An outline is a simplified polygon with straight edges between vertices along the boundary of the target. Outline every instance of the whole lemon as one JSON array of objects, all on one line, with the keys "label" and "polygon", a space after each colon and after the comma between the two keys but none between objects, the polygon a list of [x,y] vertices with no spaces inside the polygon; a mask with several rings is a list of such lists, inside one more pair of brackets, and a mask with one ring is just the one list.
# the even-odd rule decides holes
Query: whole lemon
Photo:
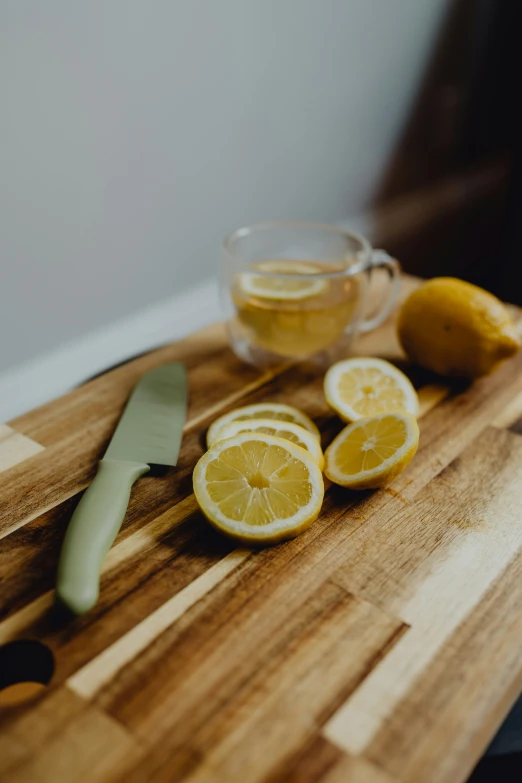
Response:
[{"label": "whole lemon", "polygon": [[501,361],[515,354],[520,346],[520,341],[508,312],[502,302],[493,295],[481,288],[456,278],[442,277],[432,279],[422,285],[409,296],[400,309],[398,321],[398,337],[409,358],[416,363],[438,374],[474,378],[491,373]]}]

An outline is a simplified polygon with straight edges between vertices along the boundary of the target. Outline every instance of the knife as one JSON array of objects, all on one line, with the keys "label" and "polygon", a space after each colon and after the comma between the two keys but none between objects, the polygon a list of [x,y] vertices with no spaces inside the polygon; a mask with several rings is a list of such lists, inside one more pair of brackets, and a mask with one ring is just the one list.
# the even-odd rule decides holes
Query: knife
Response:
[{"label": "knife", "polygon": [[70,521],[61,550],[57,577],[56,594],[59,601],[75,614],[82,614],[94,606],[98,598],[100,574],[103,560],[114,541],[124,519],[129,501],[131,489],[136,480],[149,471],[151,464],[173,466],[177,464],[187,409],[188,386],[185,366],[180,363],[171,363],[159,367],[143,375],[133,391],[104,456],[100,462],[95,478],[82,497]]}]

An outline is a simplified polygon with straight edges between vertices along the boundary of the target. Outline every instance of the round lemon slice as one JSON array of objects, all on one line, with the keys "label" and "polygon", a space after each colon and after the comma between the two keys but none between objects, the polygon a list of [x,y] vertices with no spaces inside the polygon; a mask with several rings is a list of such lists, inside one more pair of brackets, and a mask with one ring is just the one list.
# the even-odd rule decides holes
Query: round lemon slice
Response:
[{"label": "round lemon slice", "polygon": [[214,421],[210,426],[207,433],[207,446],[211,446],[214,442],[219,429],[230,422],[238,420],[243,421],[247,419],[271,419],[277,421],[286,421],[300,425],[313,434],[318,438],[320,437],[319,431],[311,419],[299,410],[289,405],[277,403],[257,403],[241,407],[223,415]]},{"label": "round lemon slice", "polygon": [[221,532],[248,543],[269,544],[294,537],[309,527],[319,514],[324,496],[324,487],[321,471],[311,454],[290,441],[264,434],[245,432],[216,443],[201,458],[194,469],[193,484],[196,500],[208,520]]},{"label": "round lemon slice", "polygon": [[264,299],[281,300],[299,300],[315,296],[324,293],[328,286],[328,281],[314,276],[319,274],[323,271],[320,265],[302,261],[280,260],[267,260],[256,264],[254,268],[266,274],[260,275],[253,272],[242,272],[238,278],[240,288],[244,294]]},{"label": "round lemon slice", "polygon": [[214,443],[234,436],[242,432],[264,433],[290,441],[310,452],[322,470],[324,466],[324,456],[317,437],[300,425],[289,422],[278,421],[269,419],[247,419],[233,421],[223,426],[215,435]]},{"label": "round lemon slice", "polygon": [[375,358],[353,358],[338,362],[330,367],[325,376],[324,383],[324,392],[327,403],[334,409],[343,420],[348,422],[390,411],[403,411],[414,415],[418,414],[418,400],[416,392],[408,378],[392,364],[384,360]]},{"label": "round lemon slice", "polygon": [[419,429],[415,417],[407,413],[396,412],[382,414],[355,422],[345,428],[334,440],[325,453],[325,474],[334,483],[354,489],[368,489],[382,487],[400,474],[416,453],[419,437]]}]

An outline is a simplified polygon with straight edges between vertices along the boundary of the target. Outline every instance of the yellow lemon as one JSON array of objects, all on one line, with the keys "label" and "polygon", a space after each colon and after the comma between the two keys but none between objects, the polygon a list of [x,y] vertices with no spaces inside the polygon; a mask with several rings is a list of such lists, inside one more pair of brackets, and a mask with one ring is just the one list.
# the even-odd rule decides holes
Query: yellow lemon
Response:
[{"label": "yellow lemon", "polygon": [[215,441],[217,433],[224,425],[237,420],[243,420],[256,418],[269,419],[280,421],[287,421],[300,425],[312,433],[319,439],[320,435],[318,429],[311,419],[299,410],[289,405],[277,403],[258,403],[238,408],[225,414],[214,421],[210,426],[207,433],[207,446],[211,446]]},{"label": "yellow lemon", "polygon": [[472,378],[483,376],[493,371],[501,361],[514,355],[520,347],[520,341],[508,312],[502,302],[490,293],[474,285],[458,279],[440,277],[428,281],[410,295],[401,308],[398,321],[398,336],[405,351],[412,361],[439,374]]},{"label": "yellow lemon", "polygon": [[247,543],[270,544],[296,536],[310,526],[319,514],[325,494],[321,471],[311,454],[290,441],[264,434],[245,432],[215,443],[196,465],[193,476],[194,493],[200,508],[211,523],[221,532]]},{"label": "yellow lemon", "polygon": [[403,411],[416,415],[418,411],[418,400],[416,392],[410,381],[397,367],[382,359],[361,357],[340,361],[331,366],[325,376],[324,383],[324,392],[327,402],[343,420],[348,422],[390,411]]},{"label": "yellow lemon", "polygon": [[324,466],[324,457],[318,438],[303,427],[294,423],[267,419],[247,419],[245,420],[236,420],[224,425],[215,435],[214,442],[232,437],[242,432],[259,432],[293,442],[310,452],[322,470]]},{"label": "yellow lemon", "polygon": [[419,439],[419,429],[415,417],[408,413],[394,412],[358,420],[345,428],[334,440],[325,453],[326,463],[325,474],[331,481],[342,486],[354,489],[370,489],[384,486],[400,474],[416,453]]}]

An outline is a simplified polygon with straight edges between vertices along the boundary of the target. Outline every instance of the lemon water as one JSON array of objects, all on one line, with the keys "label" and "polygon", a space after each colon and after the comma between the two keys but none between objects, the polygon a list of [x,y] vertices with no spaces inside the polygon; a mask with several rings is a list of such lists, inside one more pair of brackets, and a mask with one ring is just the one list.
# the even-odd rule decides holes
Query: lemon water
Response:
[{"label": "lemon water", "polygon": [[[342,274],[338,277],[322,278],[297,272],[295,282],[290,278],[281,278],[268,275],[258,276],[253,285],[245,285],[244,272],[238,275],[232,280],[231,293],[238,320],[247,339],[257,346],[285,357],[304,357],[328,348],[339,339],[355,316],[359,292],[357,280]],[[313,269],[319,269],[322,274],[341,271],[339,265],[330,265],[313,262]],[[298,269],[309,262],[295,262]],[[271,299],[271,289],[276,290],[278,294]],[[286,283],[288,297],[283,289]]]}]

